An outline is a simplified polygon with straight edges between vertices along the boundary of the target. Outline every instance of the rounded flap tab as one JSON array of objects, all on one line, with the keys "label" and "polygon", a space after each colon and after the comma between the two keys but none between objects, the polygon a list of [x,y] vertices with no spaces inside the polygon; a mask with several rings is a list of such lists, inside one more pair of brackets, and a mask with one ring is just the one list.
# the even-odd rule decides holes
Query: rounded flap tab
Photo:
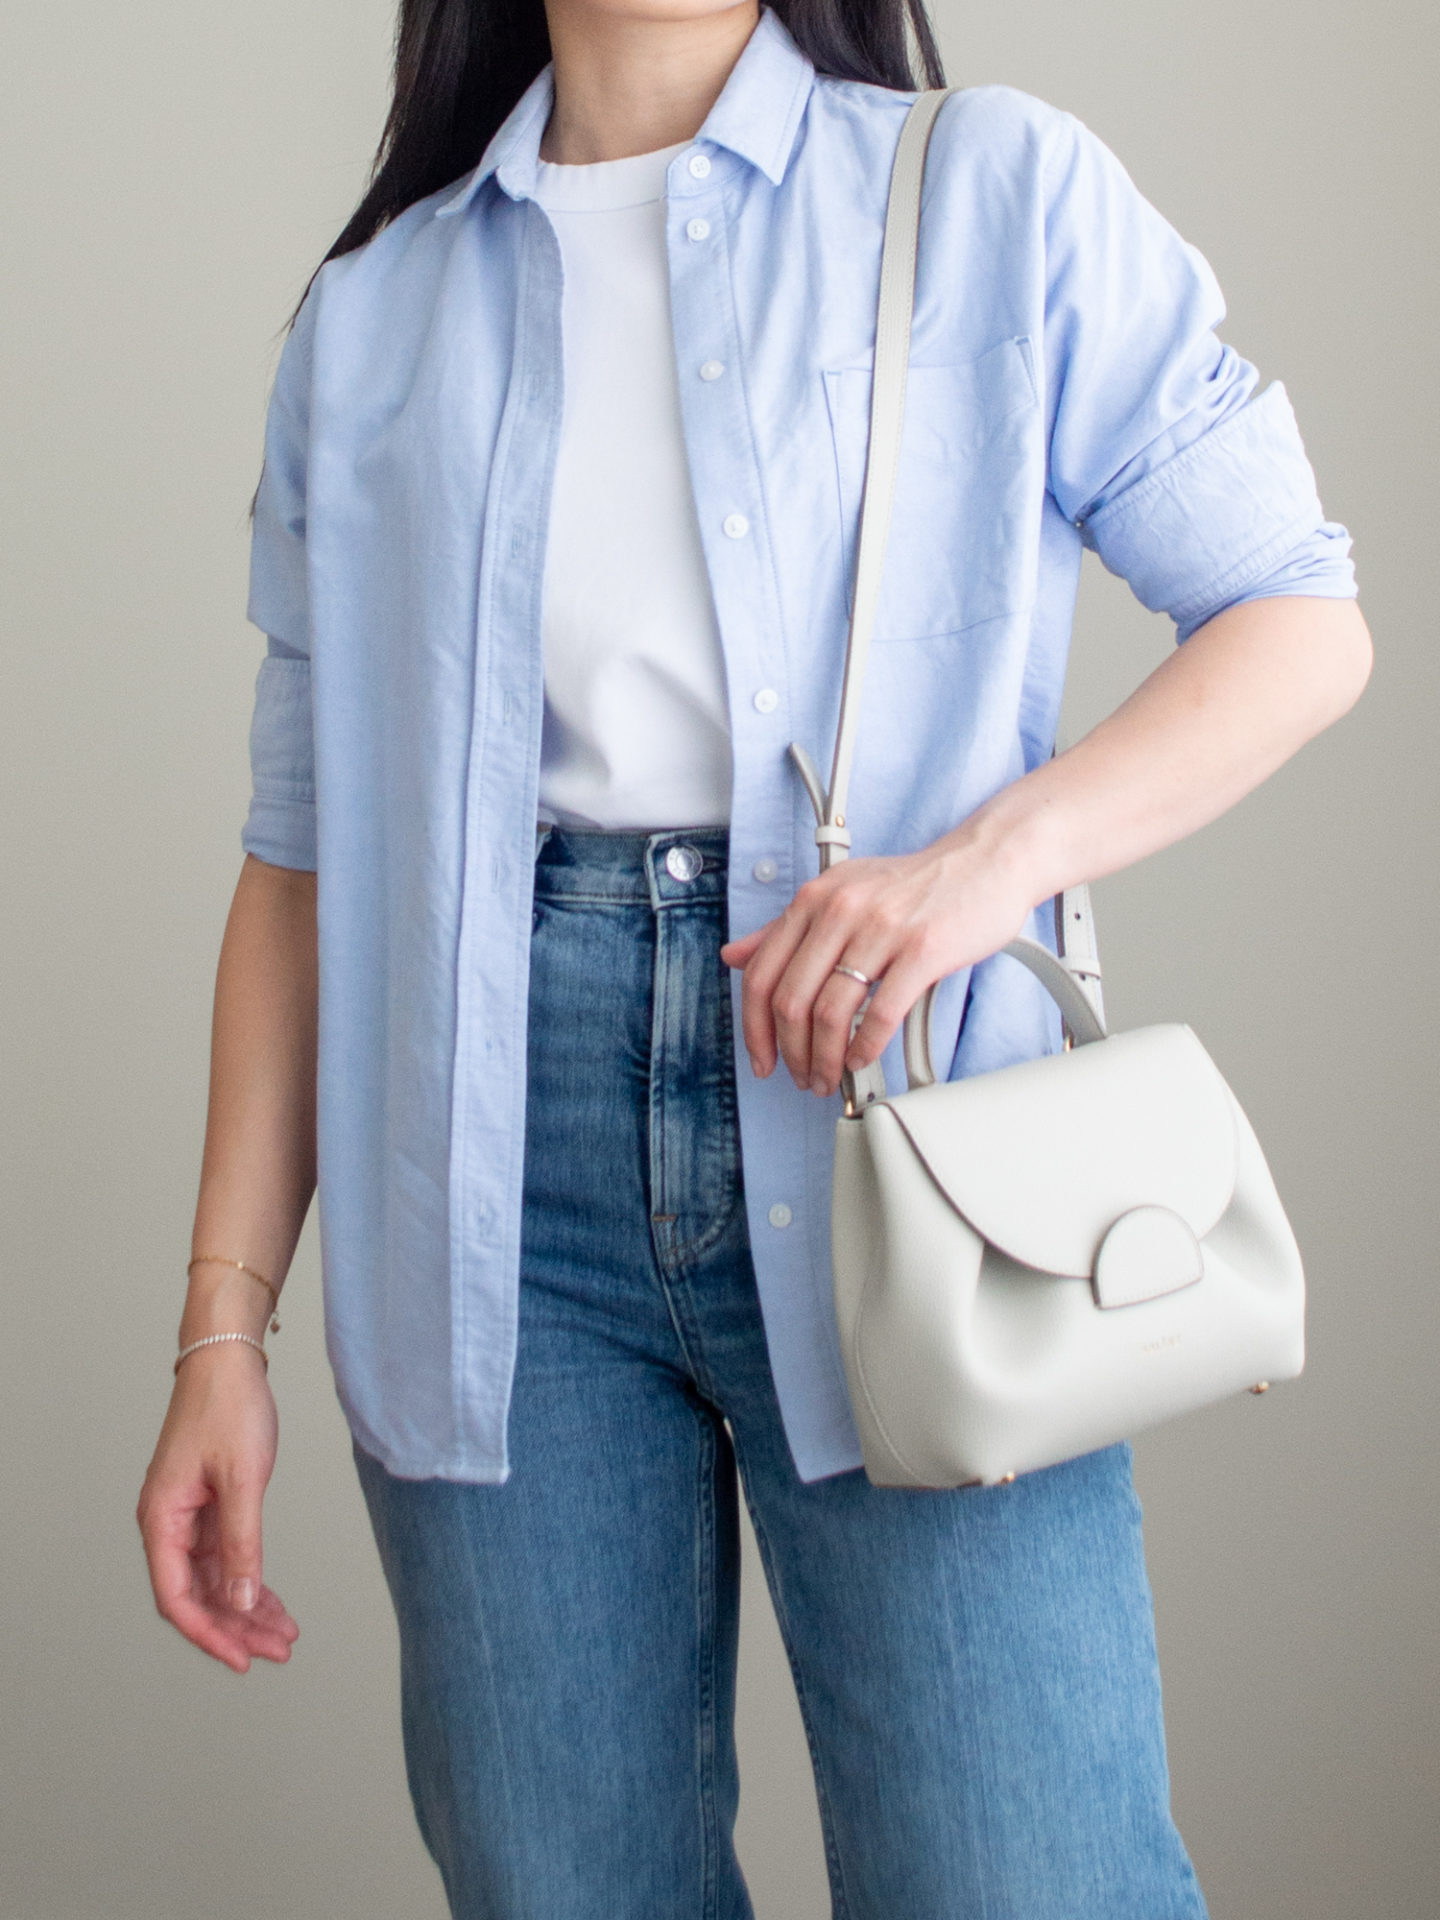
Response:
[{"label": "rounded flap tab", "polygon": [[1041,1272],[1093,1279],[1102,1242],[1124,1215],[1154,1208],[1177,1216],[1197,1241],[1209,1233],[1230,1205],[1235,1189],[1237,1154],[1233,1096],[1195,1034],[1183,1025],[1157,1025],[1116,1034],[1089,1045],[961,1080],[914,1089],[885,1103],[945,1198],[984,1239],[1014,1260]]},{"label": "rounded flap tab", "polygon": [[1123,1307],[1173,1292],[1199,1281],[1204,1271],[1204,1255],[1192,1227],[1178,1214],[1165,1206],[1145,1205],[1126,1212],[1113,1225],[1103,1240],[1096,1261],[1093,1283],[1097,1305],[1103,1308]]}]

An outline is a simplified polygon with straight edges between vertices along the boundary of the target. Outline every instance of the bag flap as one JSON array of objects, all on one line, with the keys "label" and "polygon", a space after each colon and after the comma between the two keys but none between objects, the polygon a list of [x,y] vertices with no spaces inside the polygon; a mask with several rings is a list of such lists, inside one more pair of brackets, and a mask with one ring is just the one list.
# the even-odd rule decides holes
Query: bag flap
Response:
[{"label": "bag flap", "polygon": [[1199,1239],[1211,1230],[1230,1204],[1236,1180],[1237,1141],[1229,1090],[1195,1034],[1185,1025],[1158,1025],[1124,1032],[1088,1045],[965,1080],[915,1089],[885,1102],[948,1201],[984,1239],[1023,1265],[1064,1276],[1091,1277],[1102,1240],[1117,1218],[1137,1207],[1166,1207],[1185,1220]]}]

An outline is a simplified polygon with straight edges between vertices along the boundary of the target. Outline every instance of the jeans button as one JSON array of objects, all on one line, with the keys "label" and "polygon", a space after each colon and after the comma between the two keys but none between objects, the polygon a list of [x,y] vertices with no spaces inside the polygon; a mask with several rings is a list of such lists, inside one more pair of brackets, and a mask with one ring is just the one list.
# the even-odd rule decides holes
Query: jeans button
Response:
[{"label": "jeans button", "polygon": [[673,846],[668,852],[665,861],[666,869],[673,879],[682,883],[688,883],[696,879],[703,869],[703,857],[695,848],[685,845]]}]

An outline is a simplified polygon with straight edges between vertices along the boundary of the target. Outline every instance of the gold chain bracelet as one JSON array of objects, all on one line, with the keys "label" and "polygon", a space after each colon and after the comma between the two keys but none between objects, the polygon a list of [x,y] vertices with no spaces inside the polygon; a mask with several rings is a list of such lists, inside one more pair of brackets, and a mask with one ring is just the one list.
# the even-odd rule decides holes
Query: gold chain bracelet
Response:
[{"label": "gold chain bracelet", "polygon": [[272,1315],[270,1322],[270,1331],[279,1333],[280,1327],[278,1316],[279,1293],[270,1280],[246,1263],[226,1256],[201,1255],[192,1257],[187,1267],[187,1274],[198,1264],[224,1264],[242,1270],[264,1287],[271,1297]]}]

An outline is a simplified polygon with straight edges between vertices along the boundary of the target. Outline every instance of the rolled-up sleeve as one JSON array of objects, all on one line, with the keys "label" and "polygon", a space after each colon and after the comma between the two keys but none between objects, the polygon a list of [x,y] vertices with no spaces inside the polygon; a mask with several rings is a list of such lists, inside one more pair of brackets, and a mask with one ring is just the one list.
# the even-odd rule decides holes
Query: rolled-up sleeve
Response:
[{"label": "rolled-up sleeve", "polygon": [[244,850],[271,864],[313,870],[316,865],[316,809],[306,554],[306,471],[312,303],[307,300],[286,342],[271,395],[266,426],[264,467],[256,500],[252,538],[248,616],[267,636],[267,651],[258,670],[249,739],[252,785],[250,808],[240,836]]},{"label": "rolled-up sleeve", "polygon": [[277,652],[273,641],[258,671],[249,741],[252,781],[250,806],[241,837],[243,849],[270,864],[312,870],[316,867],[316,820],[310,668],[309,658]]},{"label": "rolled-up sleeve", "polygon": [[1355,592],[1346,529],[1326,520],[1290,400],[1279,381],[1257,394],[1258,370],[1219,340],[1215,330],[1226,310],[1210,265],[1141,195],[1115,156],[1073,116],[1061,115],[1048,158],[1046,364],[1049,398],[1050,489],[1058,505],[1109,570],[1126,579],[1144,606],[1170,614],[1182,640],[1222,608],[1261,594],[1291,590],[1339,596]]}]

